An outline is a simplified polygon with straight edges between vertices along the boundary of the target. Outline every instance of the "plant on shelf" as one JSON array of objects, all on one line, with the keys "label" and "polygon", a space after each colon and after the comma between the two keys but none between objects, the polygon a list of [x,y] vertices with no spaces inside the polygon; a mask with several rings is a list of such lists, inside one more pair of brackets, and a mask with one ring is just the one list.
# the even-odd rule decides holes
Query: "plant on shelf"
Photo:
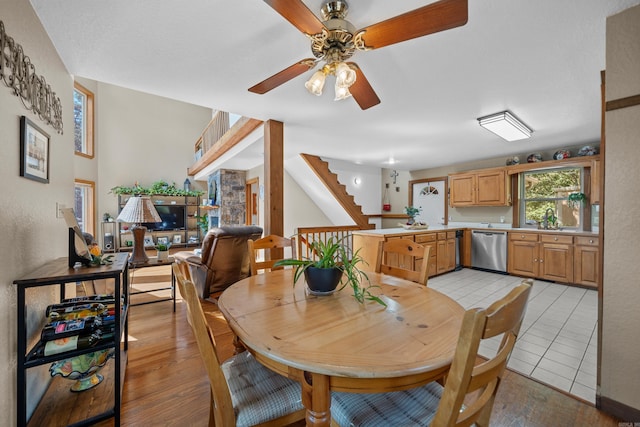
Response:
[{"label": "plant on shelf", "polygon": [[568,206],[573,208],[577,207],[581,207],[580,206],[582,202],[586,202],[586,196],[584,193],[580,192],[575,192],[577,193],[573,193],[569,194],[567,199],[568,201]]},{"label": "plant on shelf", "polygon": [[158,261],[166,261],[168,258],[169,253],[168,253],[170,246],[171,248],[171,243],[169,242],[159,242],[155,245],[155,249],[157,250],[157,257]]},{"label": "plant on shelf", "polygon": [[132,187],[122,186],[118,186],[111,188],[110,192],[119,195],[147,195],[184,196],[193,196],[191,197],[201,196],[205,192],[198,190],[193,190],[185,191],[184,189],[176,187],[176,183],[175,182],[170,185],[164,181],[155,181],[151,187],[142,187],[136,182]]},{"label": "plant on shelf", "polygon": [[171,246],[171,243],[158,243],[157,245],[156,243],[155,249],[158,251],[168,251]]},{"label": "plant on shelf", "polygon": [[[348,285],[352,288],[354,297],[359,303],[363,303],[367,300],[376,302],[386,307],[386,303],[378,297],[370,293],[371,285],[367,274],[359,269],[359,265],[365,261],[359,254],[359,250],[349,256],[350,250],[343,242],[344,239],[335,239],[331,236],[326,242],[316,241],[311,244],[311,249],[318,259],[296,259],[292,258],[280,260],[275,263],[273,267],[286,266],[291,266],[295,267],[293,282],[294,286],[304,273],[310,292],[322,295],[333,292],[339,283],[341,284],[340,290]],[[324,276],[332,276],[333,284],[316,283],[314,278],[316,274]]]}]

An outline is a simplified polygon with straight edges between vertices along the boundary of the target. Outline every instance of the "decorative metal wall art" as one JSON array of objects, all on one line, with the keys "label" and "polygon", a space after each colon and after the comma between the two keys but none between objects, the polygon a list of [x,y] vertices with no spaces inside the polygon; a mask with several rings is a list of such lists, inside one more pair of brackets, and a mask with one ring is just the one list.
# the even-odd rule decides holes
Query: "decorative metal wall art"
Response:
[{"label": "decorative metal wall art", "polygon": [[13,38],[6,34],[3,22],[0,20],[0,78],[7,87],[11,88],[14,94],[19,97],[25,107],[37,114],[39,118],[54,128],[59,134],[63,134],[62,105],[60,99],[52,89],[43,76],[38,76],[29,57],[24,54],[22,46],[15,42]]}]

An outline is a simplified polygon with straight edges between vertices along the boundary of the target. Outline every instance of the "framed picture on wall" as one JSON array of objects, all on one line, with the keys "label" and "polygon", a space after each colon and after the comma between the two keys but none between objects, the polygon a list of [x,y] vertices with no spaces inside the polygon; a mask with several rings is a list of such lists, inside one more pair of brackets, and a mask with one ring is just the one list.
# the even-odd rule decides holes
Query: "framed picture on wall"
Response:
[{"label": "framed picture on wall", "polygon": [[25,116],[22,116],[20,122],[20,176],[40,182],[45,183],[49,183],[49,153],[50,137]]},{"label": "framed picture on wall", "polygon": [[182,236],[178,234],[177,234],[173,236],[173,240],[172,240],[174,244],[180,244],[182,241]]}]

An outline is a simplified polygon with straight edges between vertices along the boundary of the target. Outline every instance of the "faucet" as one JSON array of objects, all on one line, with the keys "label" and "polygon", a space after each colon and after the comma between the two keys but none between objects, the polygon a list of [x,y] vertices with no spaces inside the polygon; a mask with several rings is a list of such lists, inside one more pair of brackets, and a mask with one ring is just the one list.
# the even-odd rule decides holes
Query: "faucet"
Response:
[{"label": "faucet", "polygon": [[[548,221],[551,217],[553,223],[554,222],[556,222],[552,219],[555,217],[554,212],[555,211],[551,208],[548,208],[545,212],[543,219],[543,225],[544,229],[549,229],[548,225]],[[549,216],[549,212],[550,214],[552,216]]]}]

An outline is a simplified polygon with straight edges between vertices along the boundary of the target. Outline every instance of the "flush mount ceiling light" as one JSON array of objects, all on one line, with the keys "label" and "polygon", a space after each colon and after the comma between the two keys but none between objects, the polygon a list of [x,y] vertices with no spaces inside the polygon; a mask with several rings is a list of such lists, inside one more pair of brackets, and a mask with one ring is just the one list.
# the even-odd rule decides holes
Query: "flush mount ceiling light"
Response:
[{"label": "flush mount ceiling light", "polygon": [[512,114],[508,111],[505,111],[482,117],[477,119],[480,125],[481,126],[508,141],[513,141],[530,138],[533,131],[519,120]]}]

